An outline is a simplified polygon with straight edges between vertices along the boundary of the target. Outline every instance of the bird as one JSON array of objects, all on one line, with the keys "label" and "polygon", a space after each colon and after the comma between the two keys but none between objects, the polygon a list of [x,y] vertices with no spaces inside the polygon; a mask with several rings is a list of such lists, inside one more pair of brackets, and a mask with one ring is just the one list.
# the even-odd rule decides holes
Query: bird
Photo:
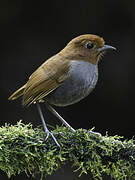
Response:
[{"label": "bird", "polygon": [[88,96],[96,86],[98,78],[98,64],[106,51],[111,50],[116,50],[116,48],[110,45],[106,45],[104,39],[98,35],[90,34],[84,34],[74,38],[60,51],[56,54],[51,57],[38,67],[32,74],[29,78],[25,85],[24,85],[13,93],[8,99],[10,100],[14,100],[22,96],[22,106],[29,106],[32,104],[36,104],[40,117],[42,121],[45,133],[47,134],[46,139],[50,136],[52,137],[57,146],[61,146],[60,145],[57,140],[51,131],[47,127],[40,105],[40,103],[44,103],[50,112],[52,113],[74,132],[77,131],[69,125],[59,113],[55,110],[53,106],[57,106],[62,107],[71,105],[76,103]]}]

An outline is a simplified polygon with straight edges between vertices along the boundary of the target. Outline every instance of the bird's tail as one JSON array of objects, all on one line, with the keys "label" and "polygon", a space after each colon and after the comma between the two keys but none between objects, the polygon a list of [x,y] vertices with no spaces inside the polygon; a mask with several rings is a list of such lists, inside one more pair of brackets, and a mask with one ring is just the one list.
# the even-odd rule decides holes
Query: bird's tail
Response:
[{"label": "bird's tail", "polygon": [[25,86],[27,85],[25,85],[23,86],[13,93],[8,99],[10,100],[14,100],[22,96],[24,92]]}]

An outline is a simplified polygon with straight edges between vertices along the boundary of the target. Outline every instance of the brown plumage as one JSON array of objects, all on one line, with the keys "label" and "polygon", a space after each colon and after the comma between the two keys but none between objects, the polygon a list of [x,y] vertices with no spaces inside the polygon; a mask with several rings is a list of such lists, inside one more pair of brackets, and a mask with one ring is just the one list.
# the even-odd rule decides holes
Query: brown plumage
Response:
[{"label": "brown plumage", "polygon": [[22,96],[23,101],[22,102],[24,106],[28,106],[32,104],[32,103],[36,103],[38,111],[40,115],[43,125],[45,131],[47,135],[46,140],[50,134],[51,135],[55,143],[60,146],[56,139],[53,135],[48,129],[45,122],[39,103],[44,100],[47,108],[58,118],[75,133],[75,130],[58,114],[50,104],[58,106],[65,106],[73,104],[79,101],[87,96],[94,88],[97,82],[98,76],[98,67],[97,65],[103,54],[106,50],[111,49],[116,49],[113,47],[105,44],[103,38],[95,35],[87,34],[86,35],[82,35],[75,38],[68,43],[66,47],[57,54],[50,58],[41,65],[30,77],[27,83],[15,92],[9,97],[9,100],[14,100]]},{"label": "brown plumage", "polygon": [[59,59],[55,58],[55,56],[51,58],[40,66],[30,77],[27,83],[13,94],[9,98],[9,100],[14,100],[23,95],[23,105],[29,105],[32,103],[40,100],[45,96],[55,89],[65,80],[66,76],[69,66],[69,61],[67,60],[63,61],[62,57],[59,54]]},{"label": "brown plumage", "polygon": [[[21,96],[23,96],[23,105],[29,105],[37,101],[41,101],[40,100],[54,90],[66,79],[70,65],[70,60],[79,60],[79,59],[92,62],[93,64],[97,64],[98,62],[97,54],[96,49],[104,46],[104,40],[98,36],[94,35],[86,34],[87,35],[82,35],[77,37],[70,41],[64,49],[54,56],[49,59],[40,66],[30,77],[27,83],[15,92],[9,97],[9,100],[14,100],[20,97]],[[85,44],[90,41],[95,45],[95,50],[94,48],[92,52],[91,50],[85,48]]]}]

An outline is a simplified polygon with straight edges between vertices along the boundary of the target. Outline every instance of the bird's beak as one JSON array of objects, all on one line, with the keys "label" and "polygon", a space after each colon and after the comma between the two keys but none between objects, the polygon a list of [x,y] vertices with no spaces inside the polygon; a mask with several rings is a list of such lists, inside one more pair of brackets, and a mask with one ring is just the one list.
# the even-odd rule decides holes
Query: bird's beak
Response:
[{"label": "bird's beak", "polygon": [[97,50],[100,52],[102,52],[108,50],[116,50],[116,48],[112,46],[108,45],[105,45]]}]

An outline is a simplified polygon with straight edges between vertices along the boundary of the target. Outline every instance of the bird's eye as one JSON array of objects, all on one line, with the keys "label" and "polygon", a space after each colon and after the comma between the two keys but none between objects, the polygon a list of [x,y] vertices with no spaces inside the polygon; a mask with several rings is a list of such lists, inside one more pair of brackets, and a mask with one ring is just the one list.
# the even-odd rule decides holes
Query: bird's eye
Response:
[{"label": "bird's eye", "polygon": [[87,42],[85,46],[87,49],[92,49],[94,47],[93,43],[89,42]]}]

